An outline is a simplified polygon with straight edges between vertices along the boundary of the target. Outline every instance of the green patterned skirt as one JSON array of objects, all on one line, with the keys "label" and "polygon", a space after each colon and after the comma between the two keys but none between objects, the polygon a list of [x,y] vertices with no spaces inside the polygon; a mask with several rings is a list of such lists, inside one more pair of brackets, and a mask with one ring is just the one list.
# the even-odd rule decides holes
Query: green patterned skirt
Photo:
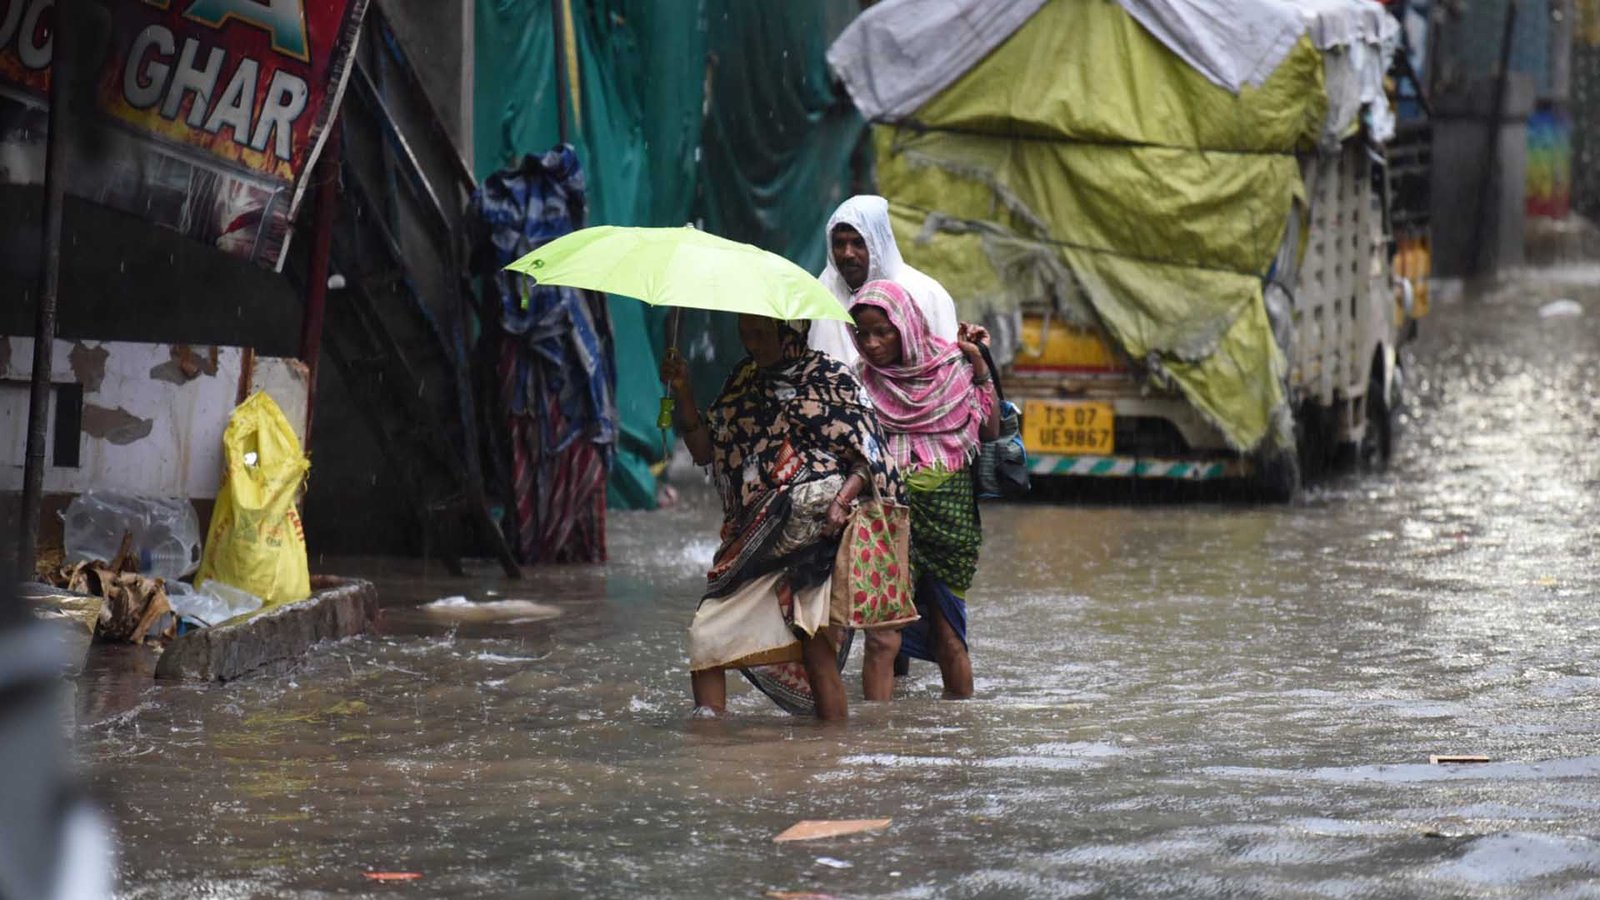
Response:
[{"label": "green patterned skirt", "polygon": [[970,468],[954,472],[935,467],[912,470],[905,479],[911,513],[911,556],[914,584],[924,573],[935,577],[952,591],[964,594],[972,582],[982,541],[981,523]]}]

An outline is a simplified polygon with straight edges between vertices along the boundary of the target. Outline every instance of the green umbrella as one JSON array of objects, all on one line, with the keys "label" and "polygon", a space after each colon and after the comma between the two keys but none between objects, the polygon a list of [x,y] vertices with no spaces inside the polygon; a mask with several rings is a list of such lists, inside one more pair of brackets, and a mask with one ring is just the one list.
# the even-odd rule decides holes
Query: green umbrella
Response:
[{"label": "green umbrella", "polygon": [[505,267],[532,276],[539,284],[559,285],[629,296],[653,305],[755,314],[780,319],[828,319],[851,322],[848,312],[814,276],[785,258],[754,246],[722,238],[690,227],[668,228],[596,226],[576,231],[548,243]]},{"label": "green umbrella", "polygon": [[[532,277],[540,284],[558,285],[629,296],[653,305],[761,315],[779,319],[828,319],[853,322],[847,311],[816,278],[785,258],[748,244],[733,241],[691,228],[596,226],[575,231],[548,243],[505,267]],[[657,421],[666,455],[666,431],[671,425],[674,403],[670,396],[662,398]],[[676,353],[676,312],[669,324],[669,356]]]}]

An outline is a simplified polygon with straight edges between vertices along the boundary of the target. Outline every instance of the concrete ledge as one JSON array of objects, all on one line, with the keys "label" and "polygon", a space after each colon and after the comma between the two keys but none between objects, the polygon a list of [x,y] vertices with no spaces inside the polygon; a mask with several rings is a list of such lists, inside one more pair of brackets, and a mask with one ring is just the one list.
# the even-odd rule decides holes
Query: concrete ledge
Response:
[{"label": "concrete ledge", "polygon": [[174,639],[160,657],[155,673],[157,678],[214,681],[227,681],[272,665],[299,659],[317,642],[346,638],[366,632],[376,620],[379,604],[375,585],[365,580],[320,577],[313,579],[313,596],[232,625],[228,623],[191,632]]}]

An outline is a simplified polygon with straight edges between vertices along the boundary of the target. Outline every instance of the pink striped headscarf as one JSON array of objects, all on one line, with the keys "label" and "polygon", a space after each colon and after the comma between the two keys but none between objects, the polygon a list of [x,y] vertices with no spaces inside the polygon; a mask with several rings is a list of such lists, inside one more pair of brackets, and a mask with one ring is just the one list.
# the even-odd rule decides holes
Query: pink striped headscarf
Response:
[{"label": "pink striped headscarf", "polygon": [[984,415],[981,402],[990,394],[974,390],[973,372],[959,346],[932,334],[921,310],[902,286],[892,281],[878,280],[865,283],[852,298],[852,310],[866,305],[880,309],[900,333],[902,356],[899,364],[880,368],[871,364],[863,354],[857,365],[861,380],[875,406],[893,457],[901,467],[918,468],[939,464],[954,472],[964,468],[976,457],[980,443],[980,425]]}]

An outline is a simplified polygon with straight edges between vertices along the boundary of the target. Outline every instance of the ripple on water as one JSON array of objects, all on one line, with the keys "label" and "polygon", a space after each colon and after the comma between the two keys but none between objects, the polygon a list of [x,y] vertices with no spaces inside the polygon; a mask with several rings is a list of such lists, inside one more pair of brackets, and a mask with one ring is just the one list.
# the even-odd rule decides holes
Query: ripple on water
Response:
[{"label": "ripple on water", "polygon": [[1206,773],[1222,777],[1273,780],[1300,780],[1347,784],[1375,783],[1394,784],[1437,782],[1469,782],[1542,781],[1558,779],[1590,779],[1600,775],[1600,755],[1533,762],[1496,762],[1464,765],[1406,764],[1324,767],[1296,770],[1223,766],[1204,769]]},{"label": "ripple on water", "polygon": [[[699,897],[807,889],[839,896],[1236,896],[1555,895],[1593,883],[1600,818],[1600,684],[1593,585],[1600,573],[1595,442],[1600,440],[1600,315],[1541,324],[1546,287],[1537,281],[1480,301],[1439,302],[1412,354],[1406,430],[1388,473],[1337,476],[1286,507],[1156,501],[986,505],[984,559],[969,598],[978,701],[942,704],[936,667],[918,663],[893,704],[860,705],[859,651],[845,674],[854,719],[842,729],[789,718],[732,676],[729,720],[689,724],[683,637],[716,544],[717,512],[706,505],[607,516],[611,565],[531,568],[525,580],[418,578],[407,561],[384,561],[385,633],[314,656],[289,677],[192,688],[151,684],[148,671],[124,684],[85,685],[82,740],[125,836],[125,893],[134,897],[358,894],[367,864],[424,870],[428,896],[516,895],[549,884],[562,893]],[[894,817],[888,834],[793,853],[769,840],[797,818]],[[1504,762],[1453,768],[1422,763],[1433,752],[1483,752]],[[516,626],[534,611],[490,604],[539,603],[548,620]],[[1600,291],[1558,287],[1593,310]],[[815,866],[818,855],[853,861],[847,871]]]},{"label": "ripple on water", "polygon": [[1470,841],[1459,858],[1437,866],[1432,873],[1432,877],[1479,886],[1508,887],[1562,873],[1580,872],[1589,876],[1600,875],[1600,844],[1593,839],[1522,832],[1509,832],[1481,837]]}]

